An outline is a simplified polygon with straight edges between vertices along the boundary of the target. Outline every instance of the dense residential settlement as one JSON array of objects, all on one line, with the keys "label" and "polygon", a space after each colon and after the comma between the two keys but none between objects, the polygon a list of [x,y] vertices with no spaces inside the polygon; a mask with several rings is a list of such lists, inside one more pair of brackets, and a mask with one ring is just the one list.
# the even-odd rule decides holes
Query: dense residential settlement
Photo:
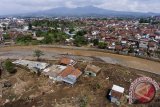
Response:
[{"label": "dense residential settlement", "polygon": [[82,46],[103,49],[117,53],[124,54],[130,54],[130,55],[155,58],[159,57],[160,32],[159,27],[159,17],[151,17],[147,18],[132,19],[120,18],[98,18],[100,19],[92,18],[53,18],[49,19],[45,18],[31,18],[27,19],[19,18],[2,18],[0,21],[0,43],[4,45],[15,45],[13,44],[22,45],[26,45],[30,44],[34,45],[41,44],[56,44],[72,46]]}]

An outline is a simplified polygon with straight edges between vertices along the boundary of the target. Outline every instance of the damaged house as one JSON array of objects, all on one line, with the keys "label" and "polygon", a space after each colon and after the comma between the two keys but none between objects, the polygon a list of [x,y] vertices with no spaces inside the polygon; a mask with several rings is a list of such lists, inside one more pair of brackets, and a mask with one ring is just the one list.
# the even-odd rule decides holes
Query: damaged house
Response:
[{"label": "damaged house", "polygon": [[85,69],[85,74],[89,76],[98,76],[96,75],[100,72],[101,68],[97,66],[89,64],[88,64],[86,68]]},{"label": "damaged house", "polygon": [[58,65],[53,65],[51,66],[47,67],[49,68],[44,69],[42,73],[46,76],[47,76],[51,79],[55,81],[56,81],[58,75],[65,69],[66,69],[66,66]]},{"label": "damaged house", "polygon": [[124,92],[124,88],[117,85],[113,85],[112,89],[111,90],[107,96],[109,100],[113,103],[118,104],[116,105],[120,105],[120,101],[122,97]]},{"label": "damaged house", "polygon": [[60,60],[60,65],[65,65],[63,66],[71,65],[75,65],[77,62],[73,59],[66,57],[62,57]]},{"label": "damaged house", "polygon": [[49,64],[41,62],[32,61],[26,60],[17,60],[13,62],[11,62],[17,65],[21,65],[28,68],[29,69],[34,72],[38,73],[38,72],[43,70],[44,69],[48,66],[49,66]]}]

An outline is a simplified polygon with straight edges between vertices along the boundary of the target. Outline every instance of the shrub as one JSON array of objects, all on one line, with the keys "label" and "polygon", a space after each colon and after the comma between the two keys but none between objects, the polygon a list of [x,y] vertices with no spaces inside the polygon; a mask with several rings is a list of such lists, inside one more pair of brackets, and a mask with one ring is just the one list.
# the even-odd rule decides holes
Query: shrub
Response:
[{"label": "shrub", "polygon": [[35,50],[33,56],[38,58],[37,59],[38,61],[43,54],[44,56],[44,53],[40,50]]},{"label": "shrub", "polygon": [[103,49],[105,49],[107,47],[107,43],[103,42],[99,42],[98,47],[98,48]]},{"label": "shrub", "polygon": [[15,65],[8,59],[7,59],[4,64],[4,67],[7,72],[11,73],[15,73],[16,72]]},{"label": "shrub", "polygon": [[79,98],[79,101],[80,105],[78,106],[83,107],[87,107],[88,100],[87,96],[83,96]]}]

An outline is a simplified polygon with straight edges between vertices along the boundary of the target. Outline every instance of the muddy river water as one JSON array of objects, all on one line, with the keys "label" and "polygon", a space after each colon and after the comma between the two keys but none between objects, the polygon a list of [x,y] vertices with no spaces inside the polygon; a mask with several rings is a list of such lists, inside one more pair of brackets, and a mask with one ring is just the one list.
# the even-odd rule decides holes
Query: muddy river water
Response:
[{"label": "muddy river water", "polygon": [[11,47],[0,47],[0,57],[1,59],[10,58],[18,58],[33,57],[33,51],[36,49],[40,49],[45,53],[45,57],[49,59],[53,56],[60,54],[66,54],[66,53],[75,55],[88,56],[92,56],[100,58],[106,62],[108,63],[117,64],[128,67],[137,69],[146,71],[151,72],[158,74],[160,74],[160,63],[158,62],[148,60],[135,57],[127,56],[120,55],[116,54],[107,53],[95,51],[81,50],[72,49],[60,48],[50,48],[35,46],[15,46]]}]

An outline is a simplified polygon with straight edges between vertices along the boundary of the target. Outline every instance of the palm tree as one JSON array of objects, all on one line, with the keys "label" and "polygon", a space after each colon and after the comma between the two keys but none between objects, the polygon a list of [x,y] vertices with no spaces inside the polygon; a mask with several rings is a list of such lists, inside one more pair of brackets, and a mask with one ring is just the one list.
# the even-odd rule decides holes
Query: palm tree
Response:
[{"label": "palm tree", "polygon": [[38,61],[43,54],[44,56],[44,53],[40,50],[35,50],[33,56],[38,58],[37,59]]}]

